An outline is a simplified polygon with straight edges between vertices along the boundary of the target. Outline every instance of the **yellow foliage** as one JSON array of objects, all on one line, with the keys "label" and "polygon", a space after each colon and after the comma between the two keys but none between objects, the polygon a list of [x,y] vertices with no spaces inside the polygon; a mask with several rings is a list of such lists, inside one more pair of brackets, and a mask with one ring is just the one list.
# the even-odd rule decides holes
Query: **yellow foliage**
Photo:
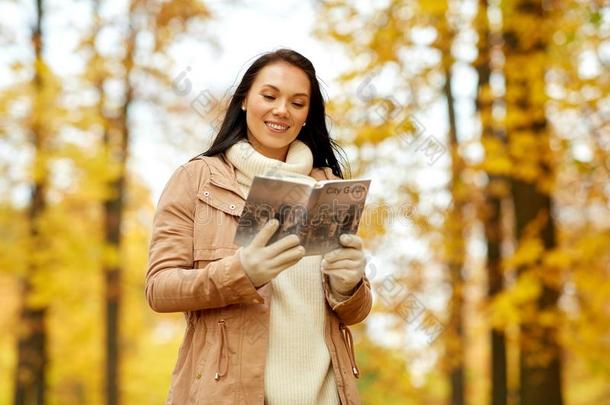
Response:
[{"label": "yellow foliage", "polygon": [[[569,403],[601,403],[610,374],[610,242],[608,215],[606,123],[603,119],[609,92],[607,73],[602,69],[583,78],[583,66],[604,65],[602,48],[607,20],[599,2],[564,3],[559,20],[551,12],[544,20],[527,13],[527,3],[510,0],[500,2],[505,37],[501,47],[491,38],[479,38],[493,45],[491,70],[505,81],[503,86],[484,84],[479,90],[480,119],[488,137],[463,131],[448,152],[453,165],[424,168],[405,165],[395,172],[406,181],[397,187],[397,194],[367,207],[359,231],[373,252],[398,219],[409,223],[409,233],[424,247],[407,246],[386,262],[402,272],[399,282],[414,292],[432,291],[430,303],[447,299],[446,313],[453,309],[451,296],[464,296],[467,403],[487,403],[487,392],[473,399],[471,394],[488,378],[486,346],[476,348],[485,354],[472,355],[473,342],[487,342],[488,326],[514,332],[525,321],[544,327],[559,327],[565,356],[565,389]],[[194,0],[161,2],[154,8],[141,0],[130,1],[137,59],[97,54],[91,57],[80,80],[70,80],[70,93],[62,87],[69,82],[42,59],[11,62],[16,82],[0,89],[0,115],[9,125],[0,125],[0,140],[33,152],[30,164],[2,172],[2,191],[11,190],[13,183],[26,190],[32,181],[46,181],[47,210],[30,225],[27,208],[2,195],[0,203],[0,296],[5,309],[0,316],[1,330],[19,331],[20,281],[28,275],[33,289],[25,302],[33,307],[48,307],[49,358],[48,403],[103,403],[105,295],[103,265],[122,265],[121,349],[122,394],[125,403],[160,403],[165,398],[184,325],[182,314],[158,315],[149,310],[143,296],[143,278],[153,204],[146,188],[130,175],[122,229],[123,243],[120,248],[103,245],[102,203],[115,195],[109,183],[123,174],[114,149],[100,146],[104,134],[121,132],[119,97],[99,94],[99,84],[123,79],[124,69],[133,70],[134,97],[149,93],[165,109],[163,92],[172,80],[165,69],[172,61],[165,54],[181,33],[186,33],[194,16],[204,22],[214,17],[207,3]],[[414,145],[417,127],[411,117],[443,101],[443,80],[453,64],[453,35],[475,29],[478,35],[486,31],[486,13],[478,13],[476,20],[456,3],[392,0],[374,10],[343,0],[319,2],[317,34],[342,46],[354,62],[351,70],[342,73],[339,80],[346,90],[327,105],[336,125],[331,136],[347,140],[350,147],[382,150],[398,136]],[[446,330],[445,353],[436,347],[417,351],[432,372],[416,380],[417,359],[400,348],[385,348],[368,339],[362,326],[355,327],[357,359],[363,375],[358,381],[364,404],[439,404],[447,401],[449,383],[443,365],[455,365],[458,356],[443,362],[435,357],[462,350],[453,330]],[[487,319],[477,324],[486,292],[481,219],[490,217],[479,213],[486,178],[492,181],[486,192],[502,201],[503,210],[510,195],[509,178],[527,180],[553,199],[554,216],[541,215],[519,240],[514,253],[502,260],[506,287],[487,304]],[[387,71],[398,72],[392,89],[369,99],[352,91],[368,76]],[[0,334],[0,376],[11,375],[16,360],[15,333]],[[546,250],[538,236],[545,220],[555,221],[558,246]],[[549,285],[561,291],[560,306],[542,311],[536,303]],[[514,225],[510,209],[503,213],[501,254],[511,247]],[[0,378],[0,403],[10,402],[11,378]],[[446,264],[461,271],[465,283],[447,284]],[[79,51],[95,52],[98,31],[84,39]],[[400,166],[418,152],[403,147],[395,152]],[[509,362],[510,392],[518,390],[515,361]],[[426,176],[433,172],[448,183],[431,185]],[[64,102],[81,93],[96,92],[77,103]],[[452,204],[437,204],[439,194],[451,194]],[[96,18],[102,30],[120,23]],[[370,162],[364,160],[352,163],[364,174]],[[39,134],[40,148],[34,151],[29,136]],[[586,145],[586,158],[573,153],[578,145]],[[484,158],[472,157],[466,152],[483,148]],[[538,364],[550,359],[542,350],[534,359]],[[141,93],[141,83],[162,83]],[[472,46],[471,35],[464,35],[460,45]],[[152,48],[140,47],[141,38],[144,44],[152,33]],[[408,95],[402,106],[388,100]],[[33,73],[42,79],[42,88],[29,77]],[[138,134],[138,116],[133,115],[131,124]],[[409,201],[396,208],[387,201]],[[57,162],[68,170],[55,173]],[[383,79],[371,83],[380,91]],[[413,252],[423,257],[402,259]],[[125,52],[127,43],[116,43]],[[32,225],[39,233],[32,238]],[[383,311],[377,300],[375,311]]]},{"label": "yellow foliage", "polygon": [[519,246],[512,256],[507,258],[502,261],[502,267],[506,270],[513,268],[518,268],[531,265],[537,262],[545,250],[542,241],[537,238],[528,238],[520,241]]},{"label": "yellow foliage", "polygon": [[493,327],[500,329],[513,325],[518,325],[525,320],[532,317],[531,306],[539,296],[541,291],[541,283],[535,276],[533,272],[529,271],[521,274],[514,285],[496,295],[490,303],[489,308],[489,321]]},{"label": "yellow foliage", "polygon": [[560,249],[556,249],[549,251],[545,252],[542,257],[544,266],[547,267],[552,267],[567,268],[572,264],[573,260],[573,253],[566,249],[562,248]]}]

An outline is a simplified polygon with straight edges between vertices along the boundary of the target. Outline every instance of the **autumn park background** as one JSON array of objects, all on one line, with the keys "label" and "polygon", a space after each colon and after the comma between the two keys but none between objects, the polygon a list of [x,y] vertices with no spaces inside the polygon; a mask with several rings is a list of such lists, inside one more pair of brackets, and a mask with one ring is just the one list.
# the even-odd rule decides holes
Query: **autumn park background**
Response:
[{"label": "autumn park background", "polygon": [[[209,146],[231,89],[245,65],[263,51],[287,45],[311,58],[328,94],[328,121],[331,134],[342,145],[350,162],[351,176],[373,179],[359,233],[366,240],[367,272],[375,293],[374,309],[366,322],[353,328],[361,379],[359,385],[364,404],[575,404],[610,404],[610,74],[610,6],[603,0],[302,1],[110,0],[6,0],[0,7],[0,404],[163,404],[185,325],[182,314],[157,314],[148,307],[144,293],[148,240],[159,191],[174,169]],[[218,87],[201,66],[223,72],[226,83]],[[263,27],[272,33],[265,44],[250,39]],[[222,45],[231,36],[242,48]],[[247,11],[245,24],[230,22]],[[223,63],[226,54],[239,63]]]}]

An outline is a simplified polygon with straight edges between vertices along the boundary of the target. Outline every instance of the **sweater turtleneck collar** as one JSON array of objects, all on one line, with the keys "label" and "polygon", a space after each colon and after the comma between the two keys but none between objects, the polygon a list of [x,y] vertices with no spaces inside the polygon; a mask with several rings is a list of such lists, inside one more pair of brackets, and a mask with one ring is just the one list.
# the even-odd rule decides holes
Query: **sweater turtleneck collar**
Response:
[{"label": "sweater turtleneck collar", "polygon": [[265,156],[254,148],[247,140],[240,141],[230,147],[225,153],[228,160],[233,164],[236,169],[236,178],[244,193],[251,186],[254,176],[258,175],[262,175],[270,171],[287,171],[304,175],[309,175],[313,167],[313,156],[311,151],[307,145],[296,138],[290,145],[287,153],[285,162]]}]

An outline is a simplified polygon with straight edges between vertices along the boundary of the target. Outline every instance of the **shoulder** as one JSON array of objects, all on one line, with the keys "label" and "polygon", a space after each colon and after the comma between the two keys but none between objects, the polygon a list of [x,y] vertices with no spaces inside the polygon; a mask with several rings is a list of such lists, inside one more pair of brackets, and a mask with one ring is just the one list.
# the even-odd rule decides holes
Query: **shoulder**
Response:
[{"label": "shoulder", "polygon": [[205,184],[212,178],[229,178],[233,177],[230,166],[222,154],[212,156],[200,156],[189,161],[180,166],[178,170],[181,170],[185,172],[196,189],[200,189]]},{"label": "shoulder", "polygon": [[211,171],[210,166],[210,161],[214,157],[204,157],[195,158],[181,165],[177,170],[182,170],[189,175],[192,179],[209,178]]},{"label": "shoulder", "polygon": [[216,156],[210,157],[197,157],[183,164],[176,168],[167,183],[166,188],[175,193],[177,189],[182,191],[179,196],[187,196],[192,197],[198,193],[209,181],[214,175],[222,176],[223,172],[222,168],[223,162],[221,157]]}]

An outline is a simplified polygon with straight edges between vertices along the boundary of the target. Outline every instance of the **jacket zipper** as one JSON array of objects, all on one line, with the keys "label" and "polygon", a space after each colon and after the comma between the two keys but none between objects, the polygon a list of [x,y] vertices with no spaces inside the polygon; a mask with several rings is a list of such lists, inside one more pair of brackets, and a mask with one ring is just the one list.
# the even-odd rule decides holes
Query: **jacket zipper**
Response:
[{"label": "jacket zipper", "polygon": [[[226,325],[224,320],[219,320],[218,325],[220,329],[219,334],[220,332],[220,346],[217,359],[217,370],[214,377],[214,380],[217,381],[223,376],[225,375],[228,369],[228,352],[226,352],[228,345],[226,331]],[[223,353],[225,358],[225,364],[224,371],[221,371],[221,361]]]}]

